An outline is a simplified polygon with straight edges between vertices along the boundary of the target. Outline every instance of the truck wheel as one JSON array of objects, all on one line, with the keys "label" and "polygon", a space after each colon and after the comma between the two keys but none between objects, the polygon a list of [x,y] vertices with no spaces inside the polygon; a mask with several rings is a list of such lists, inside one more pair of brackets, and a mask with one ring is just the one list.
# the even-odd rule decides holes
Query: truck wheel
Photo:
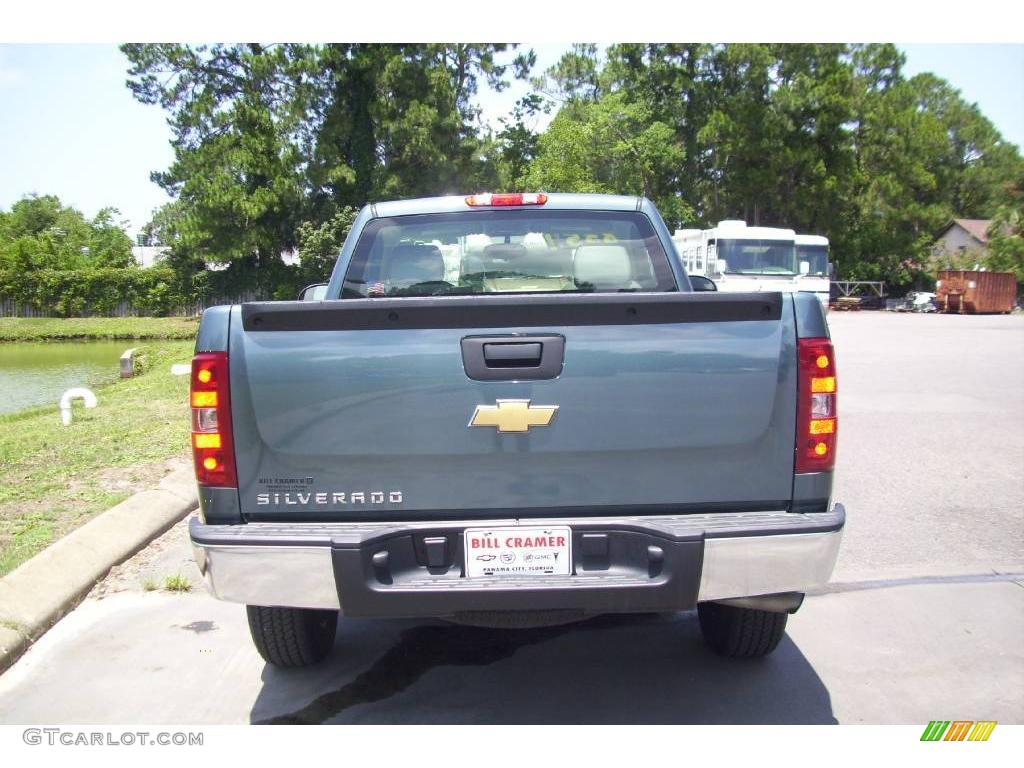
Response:
[{"label": "truck wheel", "polygon": [[339,611],[297,608],[248,606],[246,608],[251,636],[259,653],[266,662],[281,667],[300,667],[314,664],[324,659],[333,648]]},{"label": "truck wheel", "polygon": [[733,658],[756,658],[765,656],[775,650],[783,636],[789,614],[706,602],[698,604],[698,617],[704,639],[711,648],[721,655]]}]

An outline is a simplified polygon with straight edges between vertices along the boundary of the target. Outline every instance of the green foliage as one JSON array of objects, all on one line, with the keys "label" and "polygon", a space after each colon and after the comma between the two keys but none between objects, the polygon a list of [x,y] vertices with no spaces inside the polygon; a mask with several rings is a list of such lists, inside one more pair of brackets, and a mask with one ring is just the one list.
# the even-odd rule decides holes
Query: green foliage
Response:
[{"label": "green foliage", "polygon": [[540,94],[532,93],[519,100],[514,107],[510,115],[500,120],[502,128],[496,135],[496,145],[499,183],[492,187],[512,191],[527,190],[526,172],[530,164],[537,156],[539,149],[539,136],[532,127],[539,113],[548,111],[549,107]]},{"label": "green foliage", "polygon": [[1014,183],[1007,185],[1004,203],[998,208],[989,231],[989,243],[990,253],[987,266],[991,271],[1015,272],[1019,286],[1024,283],[1024,174]]},{"label": "green foliage", "polygon": [[345,207],[324,223],[317,225],[313,220],[300,223],[297,234],[299,257],[298,281],[302,286],[327,281],[357,213],[355,208]]},{"label": "green foliage", "polygon": [[663,180],[673,177],[684,158],[683,148],[676,143],[671,127],[654,119],[650,109],[644,104],[630,101],[620,92],[612,92],[594,101],[578,102],[562,110],[539,140],[537,155],[526,177],[525,187],[556,192],[598,192],[643,195],[654,199],[666,220],[678,222],[692,213],[668,187]]},{"label": "green foliage", "polygon": [[134,266],[131,251],[132,244],[122,224],[116,222],[117,209],[105,208],[90,222],[77,210],[63,205],[57,197],[50,195],[42,196],[30,195],[16,202],[9,212],[0,211],[0,270],[15,270],[28,272],[39,269],[69,270],[112,267],[119,268]]},{"label": "green foliage", "polygon": [[531,80],[533,87],[558,102],[587,101],[596,101],[601,94],[600,68],[597,58],[598,50],[594,43],[575,43],[560,59],[541,76]]},{"label": "green foliage", "polygon": [[153,176],[176,200],[150,229],[173,248],[169,261],[184,286],[209,264],[229,265],[225,271],[211,275],[203,289],[229,279],[232,286],[266,295],[294,295],[292,288],[309,274],[325,272],[318,260],[306,260],[298,270],[284,268],[281,257],[320,229],[339,230],[336,217],[373,199],[441,194],[490,185],[499,180],[495,146],[472,127],[479,113],[472,101],[482,80],[499,90],[509,69],[524,77],[533,55],[518,56],[511,65],[496,63],[495,55],[509,48],[505,44],[449,44],[213,45],[126,45],[121,48],[130,61],[129,86],[138,100],[167,109],[174,132],[175,161],[169,170]]},{"label": "green foliage", "polygon": [[121,302],[126,302],[144,314],[159,316],[166,315],[188,303],[187,297],[174,292],[171,287],[176,283],[176,274],[166,266],[141,269],[139,267],[62,270],[46,268],[29,271],[0,270],[0,296],[7,297],[20,304],[26,304],[39,309],[49,309],[63,317],[82,317],[111,314]]},{"label": "green foliage", "polygon": [[15,203],[9,212],[0,211],[0,296],[41,309],[53,309],[63,316],[108,313],[122,301],[133,301],[138,308],[157,314],[166,314],[181,298],[172,295],[167,285],[160,287],[160,281],[173,279],[173,273],[166,271],[148,272],[137,267],[131,254],[132,242],[116,219],[119,214],[116,208],[103,208],[91,222],[75,209],[64,206],[56,196],[30,195]]},{"label": "green foliage", "polygon": [[[370,200],[503,189],[645,194],[655,201],[670,226],[706,226],[726,217],[827,235],[841,277],[886,279],[894,290],[927,284],[931,240],[954,217],[989,218],[1007,206],[1008,183],[1021,179],[1022,161],[1017,148],[1003,141],[990,122],[947,83],[929,73],[906,79],[900,51],[889,44],[617,44],[602,52],[593,44],[576,44],[552,67],[531,81],[535,90],[519,101],[494,134],[481,130],[474,98],[482,82],[501,89],[509,77],[526,78],[534,61],[531,51],[501,65],[504,44],[344,44],[320,45],[126,45],[130,87],[137,99],[166,109],[174,132],[175,162],[154,178],[176,199],[157,214],[144,237],[171,247],[165,262],[175,279],[148,292],[153,305],[166,305],[168,296],[229,295],[243,291],[289,299],[305,284],[326,278],[354,210]],[[52,249],[35,241],[8,248],[20,262],[48,266]],[[1013,264],[1016,240],[996,245],[997,259]],[[559,109],[545,133],[534,129],[539,112]],[[286,267],[280,255],[298,249],[300,264]],[[33,210],[21,218],[47,220],[47,210]],[[0,234],[12,228],[0,218]]]},{"label": "green foliage", "polygon": [[164,583],[164,590],[172,592],[187,592],[191,590],[191,584],[187,576],[180,574],[169,575],[165,576]]},{"label": "green foliage", "polygon": [[89,245],[90,265],[118,268],[124,268],[136,266],[131,250],[132,242],[121,225],[115,224],[114,217],[119,213],[116,209],[107,207],[101,210],[90,225],[92,230]]}]

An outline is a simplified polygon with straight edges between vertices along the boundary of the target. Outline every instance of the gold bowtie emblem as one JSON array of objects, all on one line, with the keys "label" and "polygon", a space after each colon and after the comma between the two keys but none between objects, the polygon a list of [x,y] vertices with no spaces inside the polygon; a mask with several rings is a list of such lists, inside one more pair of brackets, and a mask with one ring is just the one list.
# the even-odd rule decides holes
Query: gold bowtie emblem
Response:
[{"label": "gold bowtie emblem", "polygon": [[498,399],[495,405],[478,405],[468,426],[473,427],[496,427],[499,432],[527,432],[531,426],[549,426],[559,406],[530,406],[530,400],[510,399]]}]

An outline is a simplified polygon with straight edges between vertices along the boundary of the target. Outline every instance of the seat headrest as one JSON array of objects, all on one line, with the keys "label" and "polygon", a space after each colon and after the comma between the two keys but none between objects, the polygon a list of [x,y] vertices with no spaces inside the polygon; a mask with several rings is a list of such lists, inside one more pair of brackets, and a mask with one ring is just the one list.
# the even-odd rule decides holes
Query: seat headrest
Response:
[{"label": "seat headrest", "polygon": [[430,244],[399,244],[392,249],[387,265],[384,280],[392,287],[407,287],[418,283],[443,280],[445,272],[445,264],[440,249]]},{"label": "seat headrest", "polygon": [[573,258],[573,273],[576,284],[590,284],[597,288],[609,287],[618,288],[628,288],[632,278],[629,254],[625,247],[620,245],[600,243],[583,243],[576,248]]},{"label": "seat headrest", "polygon": [[518,243],[497,243],[486,246],[483,250],[483,256],[486,261],[503,261],[514,260],[526,256],[527,252],[525,245]]}]

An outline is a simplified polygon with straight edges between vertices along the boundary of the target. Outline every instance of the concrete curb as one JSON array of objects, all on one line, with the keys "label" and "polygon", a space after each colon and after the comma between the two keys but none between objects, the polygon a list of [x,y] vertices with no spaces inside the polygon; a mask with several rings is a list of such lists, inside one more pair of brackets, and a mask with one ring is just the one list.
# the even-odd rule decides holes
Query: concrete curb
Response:
[{"label": "concrete curb", "polygon": [[155,489],[140,492],[108,510],[56,542],[0,580],[0,672],[12,665],[29,646],[75,606],[112,567],[132,556],[198,506],[197,491],[192,467],[186,467],[175,471],[163,479]]}]

